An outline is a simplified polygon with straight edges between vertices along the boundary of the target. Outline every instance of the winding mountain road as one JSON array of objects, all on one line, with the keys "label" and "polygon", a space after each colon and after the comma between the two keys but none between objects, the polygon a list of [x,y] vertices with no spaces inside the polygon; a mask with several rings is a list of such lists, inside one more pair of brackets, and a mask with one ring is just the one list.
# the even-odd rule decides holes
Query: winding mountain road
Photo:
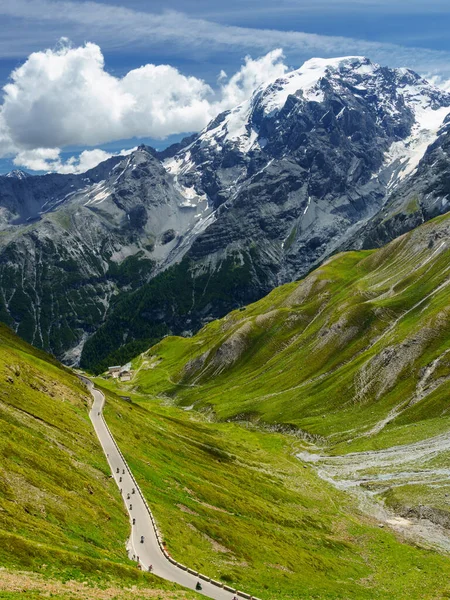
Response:
[{"label": "winding mountain road", "polygon": [[[131,527],[130,543],[131,555],[141,566],[142,570],[147,570],[152,564],[152,572],[160,577],[194,590],[199,580],[203,589],[198,593],[215,600],[231,600],[236,597],[257,600],[257,598],[242,592],[234,591],[230,588],[225,589],[219,582],[211,583],[206,576],[196,574],[196,572],[183,566],[177,566],[176,561],[164,554],[151,513],[137,484],[114,439],[103,417],[103,408],[105,400],[103,393],[95,389],[91,381],[85,377],[81,377],[82,381],[86,384],[94,399],[93,405],[89,415],[112,472],[114,478],[121,492],[130,519]],[[145,537],[141,544],[141,536]]]}]

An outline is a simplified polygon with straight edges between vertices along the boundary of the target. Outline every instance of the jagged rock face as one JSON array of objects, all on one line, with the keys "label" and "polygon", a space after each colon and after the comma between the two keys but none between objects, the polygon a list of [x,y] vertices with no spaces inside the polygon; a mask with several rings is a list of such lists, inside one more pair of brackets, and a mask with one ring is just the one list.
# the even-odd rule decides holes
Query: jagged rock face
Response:
[{"label": "jagged rock face", "polygon": [[[37,346],[47,349],[68,362],[77,362],[84,340],[100,326],[118,295],[136,288],[150,279],[165,261],[183,251],[180,235],[184,234],[188,237],[195,225],[201,231],[201,217],[174,188],[172,180],[158,159],[144,147],[125,158],[112,159],[82,176],[50,175],[24,178],[2,177],[0,183],[5,218],[0,249],[0,318],[17,330],[20,335]],[[207,203],[202,198],[199,203],[206,219],[208,211]]]},{"label": "jagged rock face", "polygon": [[[76,176],[0,177],[0,200],[3,233],[0,250],[0,288],[2,292],[2,319],[12,324],[25,338],[69,360],[76,359],[85,340],[102,325],[101,330],[86,343],[83,364],[90,367],[122,345],[134,352],[165,334],[192,332],[208,320],[261,297],[276,285],[297,279],[345,243],[362,244],[354,236],[385,208],[386,198],[420,173],[417,166],[429,143],[439,144],[438,129],[450,109],[450,94],[434,87],[409,70],[383,68],[363,58],[309,60],[302,68],[258,89],[247,102],[218,116],[204,131],[161,153],[143,146],[127,157],[111,159],[86,174]],[[68,289],[64,303],[58,299]]]},{"label": "jagged rock face", "polygon": [[399,235],[409,231],[420,224],[449,210],[450,180],[450,116],[447,116],[439,131],[437,139],[427,148],[416,169],[401,181],[389,196],[387,201],[380,211],[364,225],[359,232],[358,236],[348,240],[345,247],[364,248],[379,247]]},{"label": "jagged rock face", "polygon": [[[256,244],[263,254],[262,261],[272,263],[269,288],[275,282],[282,283],[302,275],[340,245],[354,226],[376,214],[384,202],[388,183],[392,184],[413,163],[416,139],[432,141],[435,125],[440,123],[449,109],[450,95],[430,85],[413,72],[380,67],[365,59],[351,58],[327,61],[315,59],[307,62],[302,68],[257,91],[252,98],[232,111],[220,115],[196,140],[165,163],[181,187],[190,187],[206,194],[216,208],[215,221],[195,243],[190,255],[196,259],[211,260],[211,253],[221,256],[231,247]],[[393,147],[397,151],[390,157],[389,152]],[[424,123],[424,115],[433,123]]]}]

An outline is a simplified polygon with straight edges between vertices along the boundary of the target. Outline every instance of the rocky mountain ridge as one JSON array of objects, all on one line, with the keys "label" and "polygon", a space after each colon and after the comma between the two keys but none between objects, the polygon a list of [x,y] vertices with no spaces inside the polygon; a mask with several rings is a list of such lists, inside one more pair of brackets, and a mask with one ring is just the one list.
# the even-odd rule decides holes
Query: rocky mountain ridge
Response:
[{"label": "rocky mountain ridge", "polygon": [[[28,340],[73,363],[86,345],[82,361],[87,368],[105,360],[118,348],[125,346],[124,357],[169,332],[184,333],[198,329],[204,322],[261,297],[277,285],[297,279],[341,247],[374,245],[395,237],[401,227],[396,220],[383,236],[373,232],[399,193],[412,190],[410,180],[421,195],[431,152],[443,153],[449,129],[439,129],[450,110],[450,93],[435,87],[410,70],[381,67],[362,57],[308,60],[301,68],[257,89],[249,100],[217,117],[202,132],[160,153],[144,145],[126,157],[114,157],[84,175],[50,175],[24,178],[0,177],[0,201],[3,233],[0,250],[0,316]],[[436,202],[430,216],[445,210],[445,202]],[[434,167],[438,178],[445,156]],[[411,203],[402,200],[401,216]]]},{"label": "rocky mountain ridge", "polygon": [[448,211],[450,188],[450,116],[446,116],[439,130],[436,138],[427,148],[416,169],[393,189],[382,209],[360,229],[357,236],[350,238],[346,244],[346,248],[364,248],[379,247],[397,235],[407,232],[424,222],[438,215]]},{"label": "rocky mountain ridge", "polygon": [[[256,91],[250,99],[233,110],[218,116],[189,146],[164,163],[182,189],[206,194],[215,207],[232,207],[236,213],[241,207],[245,212],[245,228],[248,229],[248,214],[257,213],[258,225],[281,266],[280,272],[281,282],[302,274],[341,244],[343,231],[375,214],[384,203],[387,191],[414,169],[428,144],[434,140],[438,128],[449,111],[450,95],[433,86],[408,69],[384,69],[363,57],[326,60],[316,59],[309,60],[298,70]],[[207,231],[215,237],[222,226],[215,223]],[[205,247],[203,256],[211,252],[205,235]],[[215,220],[225,222],[222,209]],[[226,223],[226,231],[231,231],[234,225]]]}]

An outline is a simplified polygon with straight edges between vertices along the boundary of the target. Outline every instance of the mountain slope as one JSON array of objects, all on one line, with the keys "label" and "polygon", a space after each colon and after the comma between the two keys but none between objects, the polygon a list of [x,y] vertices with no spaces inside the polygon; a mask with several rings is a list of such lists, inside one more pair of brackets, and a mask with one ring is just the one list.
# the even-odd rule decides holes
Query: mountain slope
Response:
[{"label": "mountain slope", "polygon": [[[109,477],[108,467],[88,417],[89,395],[76,377],[48,356],[26,344],[1,324],[0,332],[0,560],[2,567],[0,582],[0,595],[18,588],[20,595],[34,588],[35,594],[58,590],[60,598],[81,597],[79,588],[84,580],[94,595],[102,588],[110,588],[118,598],[123,588],[133,585],[155,588],[166,598],[176,598],[175,587],[138,572],[126,556],[125,543],[129,531],[127,519],[119,493]],[[61,582],[72,580],[71,589],[63,587]]]},{"label": "mountain slope", "polygon": [[0,177],[0,222],[3,229],[12,223],[17,225],[36,220],[43,213],[48,212],[64,202],[76,192],[102,180],[106,174],[122,159],[118,157],[112,157],[95,168],[89,170],[85,173],[78,175],[49,174],[42,176],[32,176],[20,170],[15,170]]},{"label": "mountain slope", "polygon": [[[300,69],[256,91],[252,98],[235,109],[221,115],[183,149],[163,162],[182,193],[206,195],[215,208],[209,226],[195,239],[182,264],[172,267],[170,275],[158,277],[118,305],[111,313],[102,329],[86,344],[81,364],[99,371],[110,361],[126,359],[162,334],[196,330],[206,317],[220,317],[228,310],[255,300],[281,283],[298,278],[350,239],[356,247],[359,228],[382,209],[388,193],[414,171],[422,154],[438,134],[439,125],[450,110],[450,96],[406,69],[393,70],[381,67],[361,58],[309,61]],[[125,343],[125,350],[110,356],[112,349]],[[166,285],[169,277],[174,287]],[[394,226],[390,239],[396,235]]]},{"label": "mountain slope", "polygon": [[[336,461],[323,458],[323,467],[345,487],[367,486],[404,515],[426,515],[430,521],[450,528],[448,454],[450,447],[450,417],[448,399],[450,380],[449,302],[450,294],[450,216],[444,215],[395,240],[380,250],[345,253],[331,258],[302,281],[277,288],[264,299],[207,326],[192,338],[167,338],[135,360],[136,375],[130,386],[143,392],[167,395],[183,406],[192,406],[222,420],[234,420],[293,432],[307,440],[315,441],[325,455],[345,455]],[[383,451],[403,443],[404,448],[386,456]],[[352,451],[367,453],[353,456]]]},{"label": "mountain slope", "polygon": [[[388,197],[413,175],[427,147],[435,141],[441,124],[450,110],[450,94],[430,84],[410,70],[384,68],[361,56],[331,59],[312,59],[297,70],[258,88],[250,99],[230,111],[222,113],[200,133],[160,153],[144,145],[126,157],[115,157],[82,176],[0,177],[0,203],[3,223],[0,241],[0,317],[26,339],[70,363],[77,363],[87,339],[104,326],[86,345],[82,365],[100,370],[118,346],[125,346],[119,356],[125,358],[165,334],[195,331],[209,319],[223,316],[227,311],[262,297],[277,285],[297,279],[345,244],[357,247],[360,228],[383,211]],[[394,224],[388,232],[391,239],[403,224]],[[445,204],[436,204],[430,214],[445,210]]]},{"label": "mountain slope", "polygon": [[[37,215],[38,221],[28,225],[8,225],[3,231],[0,256],[0,312],[2,320],[16,329],[21,336],[36,346],[44,348],[71,363],[76,362],[81,347],[88,334],[93,332],[103,320],[118,293],[137,287],[148,280],[159,264],[172,255],[177,253],[175,231],[191,231],[195,224],[200,231],[201,226],[192,209],[184,206],[184,199],[175,189],[160,162],[144,147],[117,163],[97,167],[96,177],[105,177],[94,184],[90,183],[55,202],[48,211],[43,206]],[[39,179],[41,193],[48,198],[45,192],[45,176]],[[27,178],[18,182],[24,185],[38,178]],[[209,210],[205,207],[205,220]]]},{"label": "mountain slope", "polygon": [[416,168],[395,187],[383,208],[362,227],[355,236],[346,242],[346,247],[376,247],[385,243],[394,237],[411,229],[437,215],[446,212],[449,208],[448,204],[450,169],[450,117],[447,116],[439,130],[435,141],[429,145],[424,155],[420,160]]}]

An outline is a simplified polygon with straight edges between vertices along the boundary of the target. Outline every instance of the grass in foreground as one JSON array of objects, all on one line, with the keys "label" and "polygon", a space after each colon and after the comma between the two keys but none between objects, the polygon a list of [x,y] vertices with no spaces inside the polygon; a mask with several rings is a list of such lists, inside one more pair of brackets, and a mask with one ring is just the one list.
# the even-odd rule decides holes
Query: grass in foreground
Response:
[{"label": "grass in foreground", "polygon": [[16,571],[0,568],[0,599],[5,600],[34,599],[38,600],[51,598],[57,600],[187,600],[200,597],[198,595],[184,591],[164,591],[160,589],[143,588],[136,585],[106,585],[101,587],[93,586],[91,582],[85,581],[68,580],[64,581],[43,576],[36,573],[24,571]]}]

